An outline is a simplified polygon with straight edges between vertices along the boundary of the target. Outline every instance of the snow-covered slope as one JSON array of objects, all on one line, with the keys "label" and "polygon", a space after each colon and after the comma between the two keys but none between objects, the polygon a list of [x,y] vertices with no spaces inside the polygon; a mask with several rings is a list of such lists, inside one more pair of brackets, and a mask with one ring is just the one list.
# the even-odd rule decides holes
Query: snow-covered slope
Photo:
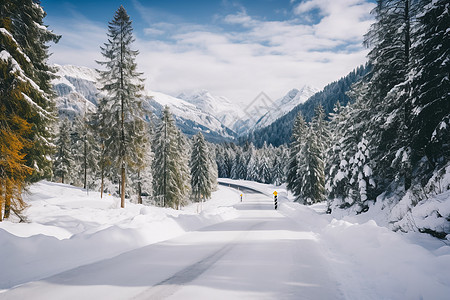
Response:
[{"label": "snow-covered slope", "polygon": [[[341,218],[334,214],[325,214],[326,203],[305,206],[294,202],[283,186],[275,186],[245,181],[219,179],[224,183],[233,184],[261,191],[264,195],[221,186],[203,206],[202,212],[198,213],[199,205],[195,203],[178,210],[127,203],[124,209],[119,208],[120,199],[105,195],[101,200],[99,193],[71,186],[43,181],[32,185],[24,198],[28,206],[26,213],[29,223],[19,223],[11,219],[0,222],[0,251],[4,272],[0,272],[0,299],[81,299],[135,299],[286,299],[446,299],[450,293],[448,274],[450,267],[450,247],[447,239],[441,240],[416,232],[394,232],[380,225],[369,213]],[[274,189],[278,192],[279,208],[274,211],[272,196]]]},{"label": "snow-covered slope", "polygon": [[179,210],[140,205],[127,202],[125,210],[120,208],[120,199],[104,194],[101,200],[99,192],[85,190],[73,186],[42,181],[31,186],[24,199],[29,206],[26,211],[28,223],[20,223],[12,216],[10,220],[0,222],[0,254],[8,259],[3,261],[3,267],[9,271],[0,272],[0,299],[3,299],[2,290],[27,282],[44,278],[79,266],[109,258],[131,250],[172,238],[193,230],[237,217],[237,212],[231,206],[239,201],[239,192],[225,187],[218,187],[218,191],[214,192],[211,200],[204,203],[202,212],[198,213],[198,204],[192,204]]},{"label": "snow-covered slope", "polygon": [[[98,75],[96,71],[90,68],[67,65],[63,66],[55,65],[57,77],[52,82],[57,96],[57,108],[60,115],[68,116],[70,119],[86,110],[93,111],[96,109],[98,93],[99,94],[97,82]],[[169,106],[176,120],[177,124],[182,131],[189,136],[201,131],[209,141],[221,141],[235,138],[234,132],[225,126],[218,118],[207,111],[199,108],[195,105],[184,100],[161,93],[152,91],[145,91],[144,96],[150,110],[154,112],[158,118],[161,114],[162,110],[165,105]]]},{"label": "snow-covered slope", "polygon": [[292,110],[296,106],[305,102],[313,95],[320,90],[310,86],[303,86],[300,90],[296,89],[293,89],[290,91],[283,97],[273,102],[269,110],[265,114],[260,117],[254,126],[254,129],[262,128],[269,125]]},{"label": "snow-covered slope", "polygon": [[177,98],[158,92],[150,91],[146,91],[145,95],[152,111],[158,116],[160,116],[162,111],[165,106],[169,107],[175,118],[178,127],[186,134],[190,136],[195,134],[200,131],[202,132],[209,141],[220,141],[233,139],[236,136],[234,132],[221,123],[215,116],[203,111],[193,104],[181,99]]},{"label": "snow-covered slope", "polygon": [[52,84],[57,95],[56,102],[57,109],[60,116],[65,116],[71,119],[85,111],[95,111],[97,103],[97,97],[98,91],[95,83],[97,80],[97,74],[95,70],[89,68],[69,65],[64,66],[58,65],[54,65],[56,72],[56,78],[52,79]]}]

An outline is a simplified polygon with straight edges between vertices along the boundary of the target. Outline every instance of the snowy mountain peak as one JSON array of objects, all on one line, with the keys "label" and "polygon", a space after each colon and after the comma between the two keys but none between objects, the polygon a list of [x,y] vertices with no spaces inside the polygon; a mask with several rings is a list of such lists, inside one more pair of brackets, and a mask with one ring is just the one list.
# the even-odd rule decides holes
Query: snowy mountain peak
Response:
[{"label": "snowy mountain peak", "polygon": [[213,113],[219,111],[227,111],[232,104],[230,100],[225,97],[221,96],[214,96],[207,90],[204,89],[196,91],[182,93],[177,97],[195,105],[202,110],[209,113]]},{"label": "snowy mountain peak", "polygon": [[319,91],[319,89],[306,85],[299,89],[295,88],[289,91],[286,95],[279,99],[273,102],[271,109],[258,120],[254,127],[256,129],[262,128],[268,126],[276,120],[289,112],[298,105],[303,103],[307,101],[310,97]]},{"label": "snowy mountain peak", "polygon": [[188,102],[194,105],[203,112],[212,115],[217,118],[220,122],[230,129],[234,130],[236,129],[232,127],[236,124],[236,121],[242,118],[243,112],[227,98],[222,96],[215,96],[208,91],[204,89],[200,90],[182,93],[177,97]]}]

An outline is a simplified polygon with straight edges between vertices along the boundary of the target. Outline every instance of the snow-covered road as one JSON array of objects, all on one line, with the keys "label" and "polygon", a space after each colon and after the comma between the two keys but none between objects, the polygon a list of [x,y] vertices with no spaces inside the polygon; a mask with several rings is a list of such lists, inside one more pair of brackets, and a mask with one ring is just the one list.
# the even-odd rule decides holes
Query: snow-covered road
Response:
[{"label": "snow-covered road", "polygon": [[301,224],[273,209],[273,200],[267,196],[247,193],[243,202],[235,206],[239,213],[238,218],[190,232],[176,238],[127,252],[116,257],[70,270],[42,280],[22,285],[1,294],[0,299],[170,299],[340,299],[345,297],[339,290],[338,285],[329,272],[328,262],[323,255],[316,235],[307,228],[303,228]]}]

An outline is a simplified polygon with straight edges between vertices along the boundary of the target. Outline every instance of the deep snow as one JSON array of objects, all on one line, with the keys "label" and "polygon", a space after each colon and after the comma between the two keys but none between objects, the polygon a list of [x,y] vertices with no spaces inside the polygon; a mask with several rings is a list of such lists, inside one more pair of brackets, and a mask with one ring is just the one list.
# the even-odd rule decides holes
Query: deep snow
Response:
[{"label": "deep snow", "polygon": [[120,209],[120,199],[107,195],[100,199],[100,192],[87,192],[82,189],[67,185],[41,181],[31,187],[24,200],[30,205],[26,212],[29,223],[0,222],[0,257],[5,257],[0,275],[0,289],[7,289],[19,284],[44,278],[75,267],[112,257],[124,252],[175,237],[199,228],[236,217],[236,211],[230,206],[239,201],[238,191],[220,187],[213,195],[213,199],[204,204],[202,213],[197,213],[198,205],[194,204],[177,211],[172,209],[153,207],[127,203],[125,209]]},{"label": "deep snow", "polygon": [[[123,299],[130,293],[161,293],[177,299],[196,297],[271,299],[279,297],[317,299],[318,286],[335,298],[354,299],[447,299],[450,292],[450,247],[445,242],[423,234],[415,233],[401,234],[378,225],[376,219],[366,214],[350,217],[325,215],[323,204],[306,207],[292,202],[284,187],[278,187],[250,182],[220,179],[224,182],[236,183],[262,191],[266,196],[243,193],[244,205],[254,204],[249,211],[239,203],[239,191],[223,186],[213,195],[213,199],[204,204],[202,213],[197,214],[198,205],[191,205],[180,211],[128,203],[125,209],[118,208],[119,200],[108,195],[101,201],[98,194],[69,186],[44,181],[32,186],[26,200],[30,204],[27,213],[30,223],[20,224],[7,221],[0,223],[0,257],[4,258],[0,278],[0,288],[5,289],[5,293],[0,293],[0,299],[6,299],[21,291],[48,291],[57,288],[73,297],[82,291],[108,291]],[[154,254],[161,257],[148,258],[150,263],[158,259],[165,264],[152,267],[156,274],[149,274],[148,283],[158,282],[175,274],[173,284],[161,284],[155,289],[136,284],[126,289],[111,284],[114,278],[133,274],[114,273],[114,267],[120,262],[141,267],[142,256],[148,257]],[[102,287],[94,282],[83,284],[81,278],[92,278],[104,268],[108,271],[109,286]],[[93,262],[99,262],[76,270],[8,292],[11,287],[43,278]],[[198,266],[206,268],[188,282],[175,271],[187,267],[191,275],[198,271]],[[231,241],[239,241],[216,260],[212,253]],[[272,210],[272,194],[275,189],[279,194],[279,211]],[[65,290],[64,278],[80,282]],[[164,249],[174,249],[176,260],[170,263],[171,257]],[[272,284],[267,281],[274,274],[283,279]],[[288,282],[289,275],[295,279]],[[198,265],[198,260],[206,263]]]}]

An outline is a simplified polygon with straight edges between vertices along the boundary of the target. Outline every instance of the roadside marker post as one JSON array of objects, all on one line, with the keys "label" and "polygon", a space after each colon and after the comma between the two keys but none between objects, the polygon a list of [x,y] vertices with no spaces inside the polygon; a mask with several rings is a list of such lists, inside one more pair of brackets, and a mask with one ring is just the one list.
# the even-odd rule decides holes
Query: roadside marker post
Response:
[{"label": "roadside marker post", "polygon": [[277,201],[277,191],[274,191],[273,195],[274,193],[274,205],[276,211],[277,209],[278,204]]}]

